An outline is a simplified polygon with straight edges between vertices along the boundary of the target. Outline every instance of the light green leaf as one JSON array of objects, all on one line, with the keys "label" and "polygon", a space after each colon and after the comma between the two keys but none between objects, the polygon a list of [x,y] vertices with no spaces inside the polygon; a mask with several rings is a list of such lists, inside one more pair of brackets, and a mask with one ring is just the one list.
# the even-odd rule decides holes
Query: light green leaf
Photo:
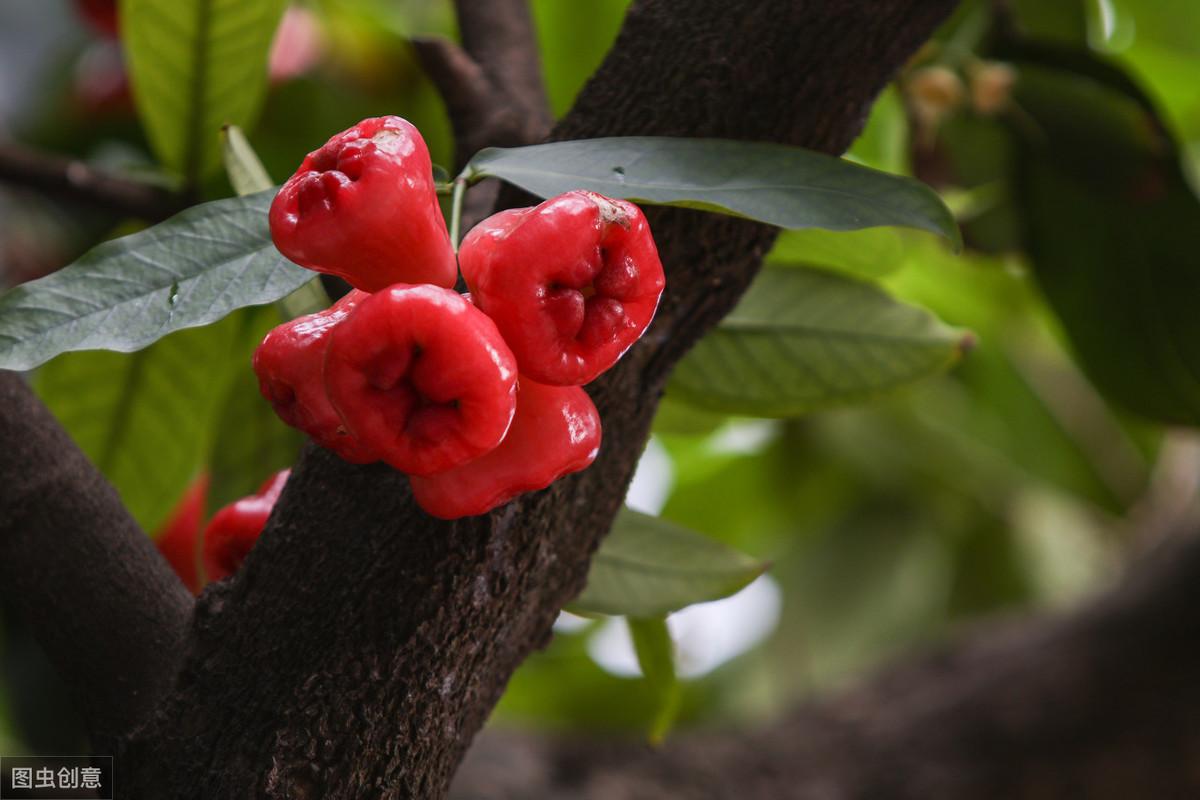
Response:
[{"label": "light green leaf", "polygon": [[117,489],[130,512],[149,533],[161,526],[184,490],[200,469],[209,445],[215,408],[227,385],[241,321],[232,317],[216,325],[176,333],[132,355],[101,351],[68,354],[49,363],[36,374],[35,388],[76,442]]},{"label": "light green leaf", "polygon": [[544,198],[574,189],[585,189],[646,204],[679,206],[745,217],[786,228],[817,228],[847,230],[894,225],[911,227],[938,233],[958,245],[959,233],[952,216],[935,192],[915,180],[885,173],[816,152],[772,143],[661,137],[618,137],[558,142],[511,149],[488,148],[474,156],[463,172],[470,181],[496,176]]},{"label": "light green leaf", "polygon": [[275,185],[241,128],[235,125],[229,125],[222,130],[222,155],[227,174],[231,184],[238,196],[246,196],[271,189]]},{"label": "light green leaf", "polygon": [[767,565],[720,543],[663,520],[624,508],[593,559],[586,590],[569,606],[569,610],[584,614],[627,615],[633,617],[660,616],[696,603],[719,599],[736,593],[765,571]]},{"label": "light green leaf", "polygon": [[824,408],[858,402],[949,368],[972,341],[970,335],[944,325],[927,311],[893,299],[875,285],[815,269],[764,270],[731,314],[676,366],[668,390],[672,397],[710,410],[759,416],[789,417]]},{"label": "light green leaf", "polygon": [[69,266],[46,277],[11,289],[0,297],[0,369],[29,369],[67,351],[102,349],[130,352],[143,348],[175,330],[206,325],[243,306],[265,304],[282,298],[312,278],[312,273],[289,262],[272,246],[267,219],[273,190],[244,198],[222,200],[193,207],[150,229],[100,245]]},{"label": "light green leaf", "polygon": [[270,45],[287,0],[121,0],[122,35],[135,101],[149,138],[160,160],[194,184],[220,163],[219,132],[224,124],[247,126],[255,119],[265,93]]},{"label": "light green leaf", "polygon": [[675,667],[674,645],[664,616],[650,618],[628,618],[627,622],[636,655],[644,678],[656,702],[648,733],[649,742],[653,745],[660,745],[674,723],[680,703],[680,690]]},{"label": "light green leaf", "polygon": [[247,343],[233,366],[234,374],[218,410],[209,463],[210,484],[208,505],[215,509],[255,492],[270,475],[294,463],[304,442],[302,435],[282,422],[260,392],[257,379],[251,367],[251,351],[271,327],[281,320],[276,306],[244,311],[246,332],[242,339]]},{"label": "light green leaf", "polygon": [[882,278],[902,266],[904,258],[904,248],[899,232],[890,228],[872,228],[855,231],[840,232],[812,229],[782,232],[767,257],[767,263],[779,265],[806,265],[822,267],[866,279]]}]

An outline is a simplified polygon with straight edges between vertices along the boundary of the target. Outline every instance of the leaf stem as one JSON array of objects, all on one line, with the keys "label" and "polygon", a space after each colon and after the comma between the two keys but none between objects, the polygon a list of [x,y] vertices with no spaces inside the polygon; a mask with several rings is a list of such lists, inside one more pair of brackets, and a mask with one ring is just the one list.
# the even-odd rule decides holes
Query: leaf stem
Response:
[{"label": "leaf stem", "polygon": [[664,616],[646,618],[628,617],[627,623],[639,665],[646,684],[654,698],[655,705],[647,733],[649,742],[653,747],[661,745],[674,723],[680,709],[681,691],[675,665],[674,644]]},{"label": "leaf stem", "polygon": [[467,182],[464,178],[460,176],[454,180],[450,216],[449,234],[454,252],[458,252],[463,204]]}]

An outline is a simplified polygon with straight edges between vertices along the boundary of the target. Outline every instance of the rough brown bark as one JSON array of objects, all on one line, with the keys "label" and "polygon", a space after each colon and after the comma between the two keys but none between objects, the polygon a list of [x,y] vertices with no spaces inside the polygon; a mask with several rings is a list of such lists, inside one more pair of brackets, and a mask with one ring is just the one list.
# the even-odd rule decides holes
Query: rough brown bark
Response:
[{"label": "rough brown bark", "polygon": [[1068,615],[985,625],[969,637],[891,666],[858,687],[808,705],[763,728],[735,733],[682,736],[659,752],[629,743],[550,739],[495,731],[481,736],[456,779],[452,798],[612,800],[657,800],[661,798],[796,798],[800,800],[1011,800],[1051,798],[1102,800],[1200,797],[1200,577],[1200,536],[1165,542],[1135,567],[1123,584]]},{"label": "rough brown bark", "polygon": [[122,505],[114,491],[15,372],[0,372],[0,525],[0,583],[10,608],[24,619],[72,689],[98,748],[111,750],[117,737],[144,721],[170,685],[178,668],[192,598]]}]

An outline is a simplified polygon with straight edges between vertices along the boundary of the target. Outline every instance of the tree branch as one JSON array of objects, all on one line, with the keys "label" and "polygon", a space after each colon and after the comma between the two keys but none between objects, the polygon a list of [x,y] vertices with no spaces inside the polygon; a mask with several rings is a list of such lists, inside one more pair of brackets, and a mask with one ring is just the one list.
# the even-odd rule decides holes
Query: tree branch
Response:
[{"label": "tree branch", "polygon": [[542,78],[535,30],[527,0],[455,0],[463,47],[442,39],[417,37],[412,43],[427,73],[445,100],[456,139],[456,159],[460,169],[475,152],[487,146],[519,146],[539,141],[548,133],[552,120]]},{"label": "tree branch", "polygon": [[[404,477],[382,466],[354,467],[315,447],[306,450],[262,538],[235,579],[207,591],[199,601],[191,654],[176,688],[153,724],[126,742],[126,766],[136,774],[133,796],[237,796],[356,798],[443,797],[455,766],[521,660],[546,642],[557,611],[583,587],[591,554],[612,523],[649,430],[657,398],[674,362],[733,305],[752,278],[775,231],[747,221],[681,210],[658,210],[650,217],[669,277],[667,293],[653,328],[616,368],[589,388],[605,421],[605,443],[590,469],[483,517],[440,523],[414,506]],[[771,0],[731,13],[723,0],[640,0],[633,5],[615,48],[555,135],[560,138],[621,134],[704,135],[779,141],[840,153],[857,134],[877,93],[954,5],[953,0],[842,0],[836,3]]]},{"label": "tree branch", "polygon": [[0,182],[35,190],[64,201],[87,204],[112,212],[153,222],[165,219],[183,208],[186,204],[180,197],[160,187],[111,174],[93,167],[82,161],[46,154],[12,143],[0,143]]},{"label": "tree branch", "polygon": [[127,734],[145,720],[172,683],[179,667],[192,598],[150,541],[124,509],[117,495],[16,373],[0,372],[0,474],[6,477],[0,484],[0,588],[13,608],[22,616],[76,695],[98,748],[111,753],[117,736]]},{"label": "tree branch", "polygon": [[496,732],[482,736],[457,777],[454,797],[594,799],[659,798],[871,798],[880,800],[1003,799],[1077,796],[1096,800],[1200,796],[1200,775],[1192,756],[1200,744],[1200,544],[1200,537],[1176,538],[1146,556],[1120,585],[1069,614],[986,625],[962,640],[891,666],[853,689],[802,707],[758,731],[681,736],[659,752],[631,743],[566,740]]}]

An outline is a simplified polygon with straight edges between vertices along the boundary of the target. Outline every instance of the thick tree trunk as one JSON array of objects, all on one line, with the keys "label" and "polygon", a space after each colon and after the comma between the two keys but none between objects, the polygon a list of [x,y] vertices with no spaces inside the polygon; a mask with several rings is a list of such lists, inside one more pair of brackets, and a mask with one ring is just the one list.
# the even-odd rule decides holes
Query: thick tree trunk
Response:
[{"label": "thick tree trunk", "polygon": [[[186,661],[150,720],[126,732],[118,753],[122,783],[132,798],[383,798],[443,796],[460,759],[522,659],[547,641],[555,614],[583,586],[590,556],[610,526],[644,443],[664,380],[678,358],[731,308],[751,280],[775,232],[760,224],[681,210],[657,210],[649,215],[668,273],[668,290],[654,326],[618,367],[589,388],[603,416],[605,441],[597,462],[587,471],[485,516],[445,524],[416,509],[403,476],[381,466],[354,467],[315,447],[306,450],[261,540],[236,578],[211,588],[198,600],[187,634]],[[710,136],[783,142],[839,154],[857,135],[878,92],[953,7],[956,0],[776,0],[737,5],[711,0],[637,0],[612,52],[553,136],[562,139],[627,134]],[[90,617],[86,603],[49,604],[58,615]],[[143,644],[170,640],[180,623],[168,619],[158,637],[142,636]],[[86,652],[56,656],[82,669]],[[110,620],[111,625],[141,625],[134,618]]]}]

